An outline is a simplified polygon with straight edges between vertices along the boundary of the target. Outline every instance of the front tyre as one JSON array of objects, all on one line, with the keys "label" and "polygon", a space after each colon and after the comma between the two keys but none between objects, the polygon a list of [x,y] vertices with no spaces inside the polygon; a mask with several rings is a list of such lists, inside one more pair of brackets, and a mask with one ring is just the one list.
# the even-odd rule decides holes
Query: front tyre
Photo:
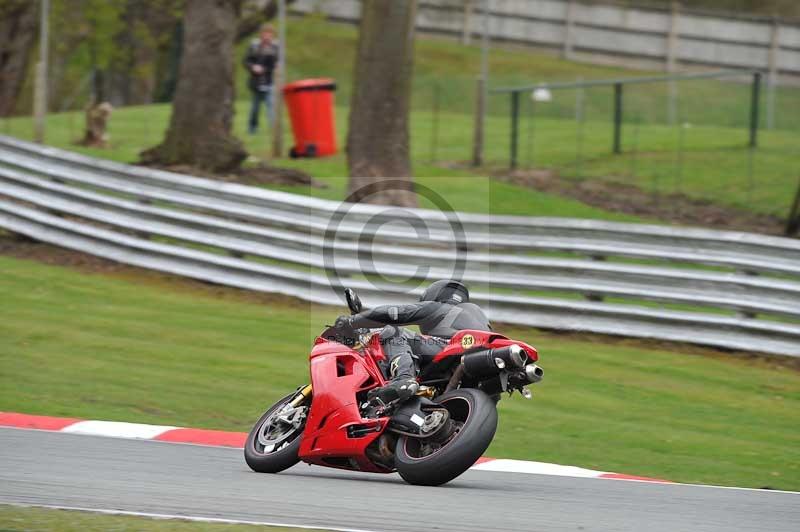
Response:
[{"label": "front tyre", "polygon": [[488,447],[496,432],[498,416],[494,401],[482,391],[475,389],[458,389],[444,394],[434,400],[448,410],[453,425],[451,435],[443,441],[434,443],[421,439],[402,436],[398,439],[395,456],[396,468],[403,479],[411,484],[434,486],[446,483],[460,475],[468,469],[478,460]]},{"label": "front tyre", "polygon": [[284,397],[263,414],[250,432],[246,440],[244,450],[245,461],[252,470],[262,473],[276,473],[291,467],[299,462],[298,454],[301,440],[301,436],[304,429],[310,403],[308,398],[296,408],[292,408],[289,403],[298,395],[298,391]]}]

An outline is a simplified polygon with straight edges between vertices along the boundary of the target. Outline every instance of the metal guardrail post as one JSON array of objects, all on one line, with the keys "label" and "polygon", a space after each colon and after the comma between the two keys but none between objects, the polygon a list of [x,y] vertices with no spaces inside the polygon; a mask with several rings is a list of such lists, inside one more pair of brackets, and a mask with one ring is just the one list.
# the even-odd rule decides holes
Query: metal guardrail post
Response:
[{"label": "metal guardrail post", "polygon": [[757,147],[757,137],[759,122],[760,91],[762,74],[756,71],[753,75],[751,95],[750,131],[750,137],[749,146],[753,148]]},{"label": "metal guardrail post", "polygon": [[511,130],[510,163],[510,168],[514,170],[517,166],[519,131],[519,115],[520,93],[516,91],[511,93]]},{"label": "metal guardrail post", "polygon": [[623,84],[618,82],[614,84],[614,131],[613,154],[622,154],[621,142],[623,107]]}]

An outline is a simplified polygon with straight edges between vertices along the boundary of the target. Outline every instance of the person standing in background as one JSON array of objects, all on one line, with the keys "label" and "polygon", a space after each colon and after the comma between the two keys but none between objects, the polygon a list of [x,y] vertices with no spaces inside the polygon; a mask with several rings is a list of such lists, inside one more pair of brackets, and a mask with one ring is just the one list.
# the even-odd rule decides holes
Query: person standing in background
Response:
[{"label": "person standing in background", "polygon": [[252,95],[252,102],[249,120],[249,133],[254,134],[258,131],[260,104],[264,103],[268,120],[271,124],[274,119],[272,103],[273,79],[273,73],[278,61],[279,45],[275,39],[275,30],[270,24],[263,24],[260,29],[259,38],[252,41],[245,56],[244,64],[250,74],[249,85]]}]

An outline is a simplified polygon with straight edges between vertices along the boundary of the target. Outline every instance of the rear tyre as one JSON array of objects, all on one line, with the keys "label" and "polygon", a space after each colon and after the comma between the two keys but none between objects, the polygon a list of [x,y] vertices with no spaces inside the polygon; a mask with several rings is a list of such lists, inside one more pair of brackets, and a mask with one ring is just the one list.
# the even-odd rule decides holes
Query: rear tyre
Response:
[{"label": "rear tyre", "polygon": [[498,416],[494,401],[482,391],[475,389],[459,389],[445,394],[434,400],[447,409],[455,426],[452,435],[440,444],[432,444],[416,438],[402,436],[398,439],[395,455],[396,468],[403,479],[411,484],[434,486],[444,484],[460,475],[468,469],[478,460],[488,447],[496,432]]},{"label": "rear tyre", "polygon": [[250,432],[246,440],[244,450],[245,461],[252,470],[262,473],[276,473],[291,467],[299,462],[298,453],[310,402],[308,398],[303,404],[293,411],[289,412],[282,412],[297,394],[296,392],[285,396],[263,414]]}]

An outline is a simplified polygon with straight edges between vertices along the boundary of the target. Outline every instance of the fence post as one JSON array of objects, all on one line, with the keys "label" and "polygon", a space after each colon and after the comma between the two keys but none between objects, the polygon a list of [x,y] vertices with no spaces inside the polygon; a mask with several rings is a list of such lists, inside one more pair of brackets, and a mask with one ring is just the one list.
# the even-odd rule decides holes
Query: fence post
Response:
[{"label": "fence post", "polygon": [[678,31],[679,27],[680,7],[679,2],[673,1],[670,6],[670,22],[666,40],[665,69],[668,73],[674,73],[677,60],[678,42],[679,35]]},{"label": "fence post", "polygon": [[[585,88],[582,86],[576,90],[576,102],[575,106],[576,112],[576,126],[577,131],[576,146],[576,152],[575,177],[582,178],[583,149],[584,139],[585,113]],[[578,81],[582,82],[583,78]]]},{"label": "fence post", "polygon": [[514,170],[517,166],[518,143],[519,111],[520,92],[514,90],[511,94],[511,130],[510,163],[510,168]]},{"label": "fence post", "polygon": [[575,11],[575,0],[569,0],[566,7],[565,22],[564,20],[565,27],[563,49],[563,57],[569,60],[573,58],[574,25]]},{"label": "fence post", "polygon": [[476,167],[481,166],[483,162],[484,136],[484,130],[486,102],[486,93],[485,89],[486,81],[482,78],[478,78],[476,85],[476,104],[474,126],[472,165]]},{"label": "fence post", "polygon": [[622,154],[621,142],[622,128],[623,104],[623,84],[618,82],[614,84],[614,131],[613,154]]},{"label": "fence post", "polygon": [[679,132],[678,145],[678,151],[676,161],[677,166],[676,171],[673,189],[673,192],[682,193],[682,182],[684,161],[685,145],[685,139],[686,129],[682,123],[678,125]]},{"label": "fence post", "polygon": [[530,168],[535,166],[534,150],[535,132],[535,121],[536,101],[531,98],[529,105],[528,121],[527,142],[527,152],[525,162],[525,166]]},{"label": "fence post", "polygon": [[792,236],[800,230],[800,179],[798,179],[798,185],[792,207],[789,214],[785,231],[785,236]]},{"label": "fence post", "polygon": [[[666,71],[671,74],[675,72],[677,63],[677,58],[679,33],[680,5],[676,0],[671,3],[670,25],[667,36],[666,47]],[[677,120],[677,109],[678,89],[676,81],[673,79],[668,82],[668,119],[670,125],[674,125]]]},{"label": "fence post", "polygon": [[488,96],[487,90],[489,71],[489,45],[490,41],[489,36],[490,24],[489,15],[489,0],[483,0],[482,5],[483,12],[482,23],[480,76],[477,83],[476,113],[475,118],[473,142],[473,158],[472,162],[473,166],[480,166],[483,162],[483,152],[484,146],[486,109]]},{"label": "fence post", "polygon": [[471,23],[474,6],[474,0],[464,0],[464,10],[462,24],[462,44],[468,47],[471,43],[472,34],[471,29]]},{"label": "fence post", "polygon": [[431,144],[431,163],[435,163],[437,159],[438,141],[439,110],[440,94],[440,88],[437,82],[433,84],[432,101],[432,111]]},{"label": "fence post", "polygon": [[757,137],[759,122],[759,115],[760,93],[762,73],[756,71],[753,76],[751,95],[750,131],[750,138],[749,145],[752,149],[757,147]]},{"label": "fence post", "polygon": [[636,178],[638,173],[638,162],[639,140],[639,134],[641,122],[641,116],[636,116],[633,129],[633,134],[630,161],[630,172],[633,177]]},{"label": "fence post", "polygon": [[777,61],[780,44],[780,23],[778,17],[774,17],[772,25],[770,47],[768,59],[767,96],[767,122],[766,127],[770,130],[774,128],[775,94],[776,87],[778,80],[778,68]]},{"label": "fence post", "polygon": [[40,30],[39,59],[36,64],[34,88],[34,140],[39,143],[44,143],[48,97],[47,85],[49,41],[49,18],[50,4],[49,0],[40,0]]},{"label": "fence post", "polygon": [[287,53],[286,30],[286,5],[285,0],[278,0],[278,41],[280,46],[280,50],[271,97],[272,96],[274,124],[273,122],[272,155],[273,159],[281,157],[283,150],[283,95],[282,88],[287,79],[286,76],[286,57]]}]

